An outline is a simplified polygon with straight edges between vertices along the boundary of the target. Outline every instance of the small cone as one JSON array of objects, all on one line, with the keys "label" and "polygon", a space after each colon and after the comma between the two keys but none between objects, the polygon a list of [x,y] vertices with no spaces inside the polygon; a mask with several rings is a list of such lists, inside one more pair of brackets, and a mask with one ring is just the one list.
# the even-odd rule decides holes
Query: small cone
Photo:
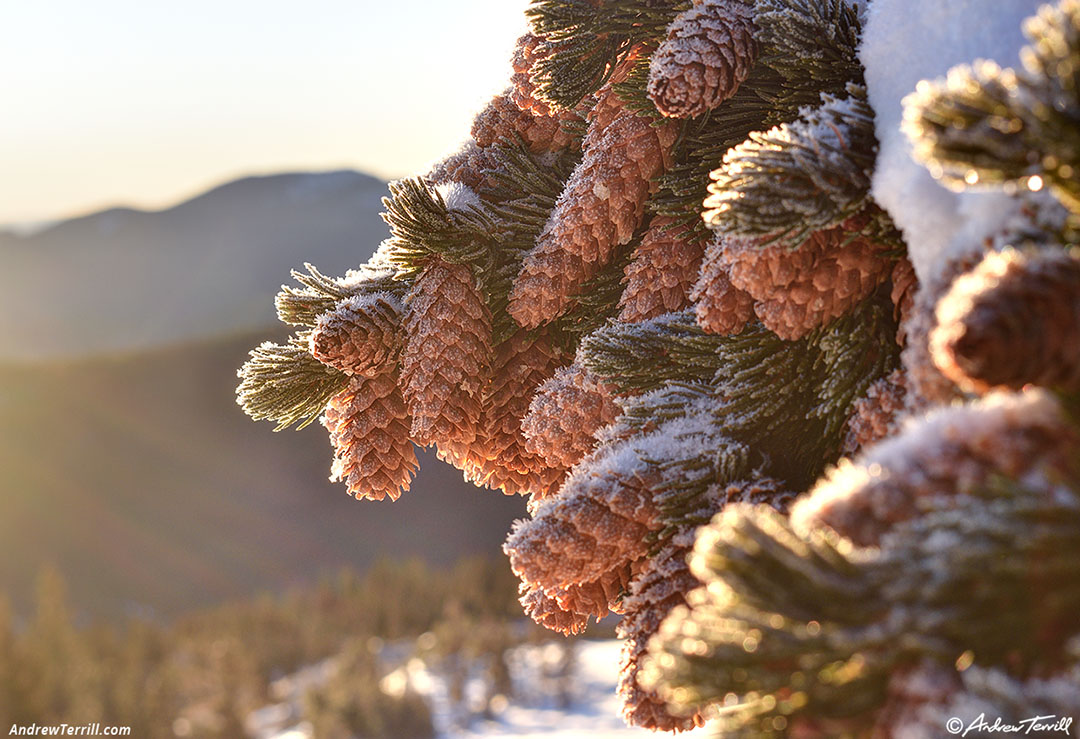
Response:
[{"label": "small cone", "polygon": [[520,522],[511,533],[504,548],[510,559],[512,569],[525,583],[541,587],[551,594],[557,589],[597,581],[606,574],[632,562],[648,552],[647,533],[662,527],[662,522],[647,481],[636,473],[628,474],[608,464],[602,469],[589,468],[571,476],[557,496],[542,506],[532,519]]},{"label": "small cone", "polygon": [[651,57],[647,93],[661,115],[677,118],[695,117],[715,108],[734,94],[748,75],[758,56],[758,46],[754,38],[753,7],[742,0],[704,0],[679,15],[669,26],[667,38]]},{"label": "small cone", "polygon": [[550,630],[558,632],[568,636],[580,634],[587,628],[589,621],[589,616],[565,610],[561,607],[556,599],[546,594],[544,590],[538,587],[525,588],[525,590],[519,601],[523,607],[525,613],[538,624]]},{"label": "small cone", "polygon": [[609,262],[616,248],[629,242],[642,220],[652,180],[668,166],[678,127],[670,124],[654,129],[649,120],[627,109],[609,84],[598,95],[598,102],[589,115],[589,127],[583,143],[584,157],[570,177],[533,249],[527,256],[511,290],[508,311],[522,327],[533,328],[553,320],[569,308],[574,295]]},{"label": "small cone", "polygon": [[491,171],[495,168],[496,164],[491,155],[471,140],[459,151],[437,163],[424,178],[429,182],[435,184],[441,184],[447,182],[460,182],[474,191],[480,190],[485,183]]},{"label": "small cone", "polygon": [[554,376],[543,384],[531,402],[521,425],[526,450],[536,455],[552,467],[568,469],[577,464],[596,445],[595,432],[616,420],[618,408],[610,391],[577,363],[556,371]]},{"label": "small cone", "polygon": [[658,216],[652,222],[648,231],[634,252],[632,262],[627,266],[625,279],[626,285],[620,300],[620,321],[634,323],[685,308],[690,303],[689,294],[699,271],[704,250],[700,241],[692,238],[690,230],[686,226],[672,227],[674,219]]},{"label": "small cone", "polygon": [[672,539],[660,552],[644,561],[642,571],[631,581],[629,593],[623,603],[626,613],[617,629],[618,636],[624,639],[618,693],[623,702],[622,714],[627,724],[655,730],[670,731],[684,731],[704,724],[703,716],[696,713],[690,716],[677,716],[670,713],[664,700],[652,689],[644,687],[638,680],[640,667],[639,659],[646,651],[649,639],[657,632],[662,621],[676,606],[684,604],[686,593],[701,585],[691,573],[685,559],[693,546],[695,530],[691,527]]},{"label": "small cone", "polygon": [[841,451],[844,455],[853,456],[861,450],[897,433],[904,410],[906,391],[906,375],[902,369],[897,369],[888,376],[879,379],[870,385],[865,396],[855,402]]},{"label": "small cone", "polygon": [[310,339],[310,350],[316,359],[347,374],[371,376],[383,373],[386,367],[396,364],[401,344],[399,328],[402,312],[400,301],[385,292],[372,295],[358,295],[339,302],[333,311],[320,315]]},{"label": "small cone", "polygon": [[712,243],[706,252],[698,278],[689,297],[696,303],[695,312],[698,325],[706,332],[725,336],[740,333],[752,316],[754,309],[753,298],[747,293],[737,288],[731,283],[728,265],[724,259],[723,241]]},{"label": "small cone", "polygon": [[936,308],[937,326],[930,334],[930,350],[936,366],[966,392],[984,393],[995,387],[1018,389],[1029,383],[1074,392],[1080,389],[1080,260],[1054,248],[1030,254],[1011,251],[988,254],[974,270],[958,279]]},{"label": "small cone", "polygon": [[388,496],[394,501],[407,489],[419,463],[409,439],[409,418],[393,371],[369,376],[354,376],[347,389],[332,398],[320,420],[328,430],[335,454],[332,466],[331,481],[344,480],[349,493],[359,499],[381,500]]},{"label": "small cone", "polygon": [[412,439],[422,446],[437,445],[441,457],[459,466],[466,463],[469,446],[475,441],[481,416],[480,392],[489,371],[491,355],[491,317],[482,297],[476,288],[471,270],[467,265],[453,264],[434,258],[415,282],[406,299],[405,333],[406,337],[402,357],[401,385],[412,419]]},{"label": "small cone", "polygon": [[918,281],[912,263],[906,258],[900,258],[894,265],[891,276],[892,288],[890,294],[894,307],[894,317],[899,327],[897,333],[897,342],[900,346],[904,346],[906,342],[906,333],[904,329],[914,308],[914,302],[918,287]]},{"label": "small cone", "polygon": [[890,276],[893,263],[881,254],[889,248],[856,234],[862,222],[853,218],[837,227],[814,233],[795,250],[782,245],[760,247],[749,241],[725,239],[722,256],[727,265],[732,285],[750,294],[756,302],[755,312],[764,325],[785,340],[794,340],[848,312],[869,295],[879,284]]},{"label": "small cone", "polygon": [[472,135],[478,147],[485,148],[501,141],[515,142],[519,135],[532,153],[551,152],[566,148],[572,143],[572,136],[562,130],[562,118],[536,114],[530,111],[521,109],[513,102],[511,89],[493,98],[487,107],[476,116],[472,128]]},{"label": "small cone", "polygon": [[539,499],[555,494],[566,471],[565,467],[549,465],[544,459],[527,449],[521,423],[537,386],[552,374],[559,365],[561,356],[545,333],[531,338],[525,331],[520,331],[497,348],[490,383],[485,393],[484,416],[479,435],[470,455],[469,479],[477,484],[490,486],[509,494],[532,494]]}]

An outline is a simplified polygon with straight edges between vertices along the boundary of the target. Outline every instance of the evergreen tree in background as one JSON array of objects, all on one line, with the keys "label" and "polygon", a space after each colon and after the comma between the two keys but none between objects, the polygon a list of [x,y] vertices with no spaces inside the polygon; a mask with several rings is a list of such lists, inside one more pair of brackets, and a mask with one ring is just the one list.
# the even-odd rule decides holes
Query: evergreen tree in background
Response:
[{"label": "evergreen tree in background", "polygon": [[868,3],[853,0],[532,0],[530,33],[517,41],[510,86],[477,115],[469,142],[426,174],[391,184],[385,215],[391,234],[369,263],[338,279],[309,267],[277,296],[278,316],[298,329],[289,343],[260,345],[240,372],[239,402],[252,417],[300,427],[321,417],[334,447],[333,473],[357,498],[398,498],[417,467],[412,444],[432,447],[477,484],[529,497],[530,518],[516,524],[505,545],[526,613],[552,630],[579,634],[591,619],[619,612],[624,659],[619,689],[629,724],[678,731],[710,721],[730,735],[940,735],[948,717],[1080,715],[1080,251],[1080,1],[1061,0],[1027,23],[1023,70],[976,62],[906,98],[905,131],[931,174],[955,188],[996,186],[1024,201],[1019,218],[932,277],[913,269],[901,231],[872,195],[879,142],[858,49]]}]

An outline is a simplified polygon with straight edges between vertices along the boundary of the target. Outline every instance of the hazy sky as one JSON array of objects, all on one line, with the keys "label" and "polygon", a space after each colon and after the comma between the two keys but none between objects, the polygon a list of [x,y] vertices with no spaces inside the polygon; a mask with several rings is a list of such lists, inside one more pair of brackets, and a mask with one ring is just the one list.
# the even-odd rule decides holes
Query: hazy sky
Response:
[{"label": "hazy sky", "polygon": [[0,223],[57,218],[119,204],[160,208],[227,179],[249,173],[352,167],[388,177],[415,173],[466,136],[472,113],[506,82],[513,40],[525,27],[523,12],[528,0],[292,0],[189,0],[183,3],[140,0],[31,0],[0,3]]}]

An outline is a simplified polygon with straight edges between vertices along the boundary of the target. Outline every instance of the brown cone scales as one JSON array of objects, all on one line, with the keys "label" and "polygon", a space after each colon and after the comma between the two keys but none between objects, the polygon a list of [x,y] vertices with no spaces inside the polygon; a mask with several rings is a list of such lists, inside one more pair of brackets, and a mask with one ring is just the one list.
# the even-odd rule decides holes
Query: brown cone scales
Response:
[{"label": "brown cone scales", "polygon": [[764,325],[785,340],[794,340],[846,313],[869,295],[879,284],[890,276],[892,262],[881,255],[888,247],[853,234],[862,226],[861,220],[853,218],[841,226],[813,233],[806,241],[794,249],[782,244],[760,247],[749,241],[726,239],[723,246],[723,259],[728,266],[730,279],[734,286],[750,294],[756,302],[755,312]]},{"label": "brown cone scales", "polygon": [[628,472],[609,466],[605,469],[592,469],[569,478],[558,495],[538,510],[533,518],[519,523],[510,535],[504,548],[510,559],[512,570],[527,584],[541,586],[551,595],[555,589],[596,581],[606,574],[645,555],[649,547],[645,536],[662,525],[649,484],[635,472]]},{"label": "brown cone scales", "polygon": [[964,390],[983,394],[993,387],[1020,388],[1029,383],[1073,392],[1080,389],[1080,260],[1055,248],[1028,254],[1011,251],[988,254],[974,270],[956,280],[950,290],[936,307],[937,326],[930,335],[930,351],[937,367]]},{"label": "brown cone scales", "polygon": [[310,340],[310,350],[316,359],[347,374],[372,376],[383,372],[385,367],[396,363],[401,344],[399,332],[402,309],[399,301],[391,295],[385,294],[359,295],[339,302],[331,312],[320,315]]},{"label": "brown cone scales", "polygon": [[381,500],[388,496],[394,501],[407,489],[419,463],[409,439],[409,417],[393,371],[385,371],[368,377],[354,376],[348,388],[332,398],[320,420],[328,430],[335,453],[330,480],[345,480],[349,493],[360,499]]},{"label": "brown cone scales", "polygon": [[519,600],[526,614],[538,624],[553,631],[568,635],[576,635],[582,633],[589,624],[589,616],[576,613],[565,610],[561,607],[556,599],[548,595],[542,588],[536,587],[527,588]]},{"label": "brown cone scales", "polygon": [[731,283],[728,264],[724,258],[723,240],[712,243],[707,250],[700,270],[700,274],[689,297],[695,302],[696,321],[706,332],[721,335],[739,334],[753,315],[753,298],[747,293],[737,288]]},{"label": "brown cone scales", "polygon": [[472,135],[478,147],[485,148],[504,140],[514,142],[519,135],[532,153],[555,151],[568,147],[572,141],[572,137],[561,129],[562,119],[558,117],[537,115],[530,111],[521,109],[513,102],[511,89],[493,98],[486,108],[477,115],[472,125]]},{"label": "brown cone scales", "polygon": [[900,258],[894,265],[891,275],[891,286],[890,296],[894,306],[894,316],[899,327],[897,334],[897,343],[902,346],[906,343],[906,333],[904,329],[914,308],[914,302],[918,287],[918,281],[911,262],[906,258]]},{"label": "brown cone scales", "polygon": [[906,377],[903,369],[897,369],[888,376],[879,379],[870,385],[865,396],[855,401],[842,448],[844,455],[853,455],[862,449],[897,433],[905,406],[906,386]]},{"label": "brown cone scales", "polygon": [[650,98],[662,115],[677,118],[696,117],[716,107],[735,93],[742,81],[746,79],[757,58],[758,48],[754,39],[753,8],[742,0],[704,0],[679,15],[669,27],[667,38],[652,56],[647,90]]},{"label": "brown cone scales", "polygon": [[427,181],[436,184],[447,182],[458,182],[465,185],[474,191],[480,189],[495,166],[494,160],[490,154],[476,145],[471,139],[462,149],[437,163],[425,177]]},{"label": "brown cone scales", "polygon": [[441,457],[459,465],[465,463],[468,447],[475,441],[481,414],[480,394],[483,382],[488,375],[491,352],[491,318],[483,299],[476,288],[471,270],[467,265],[453,264],[434,258],[416,280],[406,299],[405,342],[402,357],[401,386],[412,417],[412,439],[422,446],[437,444]]},{"label": "brown cone scales", "polygon": [[546,335],[531,337],[524,331],[520,331],[497,348],[490,383],[485,392],[484,415],[478,438],[471,451],[468,478],[477,484],[488,485],[509,494],[532,494],[537,498],[548,497],[556,492],[567,468],[548,465],[544,459],[526,449],[521,423],[537,385],[550,376],[560,363],[560,355]]},{"label": "brown cone scales", "polygon": [[631,582],[629,592],[623,602],[626,614],[617,628],[618,637],[624,639],[618,693],[623,702],[622,714],[628,724],[655,730],[680,731],[703,725],[704,720],[699,713],[688,716],[675,716],[668,711],[665,701],[651,689],[647,689],[639,683],[639,658],[645,653],[650,637],[657,632],[662,621],[672,609],[685,603],[685,595],[700,584],[690,572],[685,560],[694,543],[694,529],[691,527],[673,538],[660,552],[644,560],[642,570]]},{"label": "brown cone scales", "polygon": [[655,129],[648,120],[627,110],[610,85],[621,78],[618,73],[598,94],[597,104],[589,114],[589,127],[583,143],[584,158],[569,179],[535,246],[528,254],[510,293],[509,312],[522,327],[532,328],[553,320],[569,308],[574,295],[609,262],[616,247],[629,242],[642,220],[652,180],[668,166],[670,152],[678,130],[672,123]]},{"label": "brown cone scales", "polygon": [[543,384],[531,402],[521,425],[526,450],[537,455],[550,466],[565,469],[571,468],[590,452],[596,443],[594,435],[599,429],[613,422],[619,413],[610,391],[577,363],[556,371],[554,376]]},{"label": "brown cone scales", "polygon": [[653,219],[647,232],[634,252],[632,261],[625,271],[626,286],[621,296],[619,321],[638,322],[684,308],[689,304],[689,292],[697,277],[704,250],[702,243],[691,237],[691,230],[684,226],[672,227],[675,219],[659,217]]}]

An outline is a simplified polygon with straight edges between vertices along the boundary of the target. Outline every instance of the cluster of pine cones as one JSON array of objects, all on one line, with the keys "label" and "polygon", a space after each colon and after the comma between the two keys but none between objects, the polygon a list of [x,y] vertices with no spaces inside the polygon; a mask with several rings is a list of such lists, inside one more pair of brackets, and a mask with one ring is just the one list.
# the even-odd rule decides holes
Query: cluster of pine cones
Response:
[{"label": "cluster of pine cones", "polygon": [[[522,605],[534,620],[563,634],[581,633],[590,619],[620,612],[625,649],[620,690],[629,724],[679,731],[704,723],[701,711],[672,711],[662,679],[641,680],[649,641],[700,582],[688,565],[697,525],[669,526],[657,498],[673,473],[657,463],[666,445],[681,443],[676,429],[618,424],[629,394],[592,374],[562,343],[553,325],[576,307],[589,283],[611,266],[620,249],[634,242],[613,321],[631,325],[685,310],[704,335],[734,336],[751,324],[793,342],[853,311],[874,295],[891,297],[903,365],[873,382],[850,408],[841,452],[851,456],[898,432],[903,417],[969,394],[1036,383],[1080,390],[1080,261],[1066,251],[991,251],[984,259],[957,264],[941,285],[918,285],[910,263],[870,225],[883,215],[870,203],[793,242],[711,232],[647,209],[657,178],[671,168],[682,121],[712,113],[746,81],[759,55],[753,3],[742,0],[697,0],[671,23],[664,39],[629,50],[598,91],[572,109],[560,108],[538,94],[536,66],[551,49],[543,36],[525,35],[516,44],[511,85],[476,117],[470,142],[424,176],[450,214],[484,211],[483,193],[501,174],[493,146],[516,141],[539,157],[580,150],[580,159],[502,299],[484,292],[485,281],[472,265],[430,254],[403,289],[371,289],[344,297],[317,318],[307,346],[312,358],[348,376],[348,386],[331,398],[322,417],[334,448],[333,474],[359,499],[395,499],[407,488],[418,463],[412,445],[430,446],[477,484],[530,497],[530,519],[517,523],[505,548],[522,583]],[[803,526],[827,525],[861,545],[875,544],[885,526],[916,514],[919,497],[1001,472],[1015,476],[1062,451],[1062,425],[1045,413],[1031,415],[995,411],[1000,422],[960,441],[945,430],[927,458],[907,459],[890,479],[871,450],[854,472],[847,462],[794,508]],[[692,520],[702,522],[734,503],[765,504],[785,514],[798,493],[786,481],[763,475],[711,485]],[[648,59],[644,91],[662,118],[645,115],[619,92]],[[367,269],[385,286],[393,261],[380,252]],[[499,341],[492,329],[500,310],[513,319],[513,331]],[[716,183],[706,209],[724,211],[724,189]],[[711,438],[690,419],[684,423],[687,438]]]}]

